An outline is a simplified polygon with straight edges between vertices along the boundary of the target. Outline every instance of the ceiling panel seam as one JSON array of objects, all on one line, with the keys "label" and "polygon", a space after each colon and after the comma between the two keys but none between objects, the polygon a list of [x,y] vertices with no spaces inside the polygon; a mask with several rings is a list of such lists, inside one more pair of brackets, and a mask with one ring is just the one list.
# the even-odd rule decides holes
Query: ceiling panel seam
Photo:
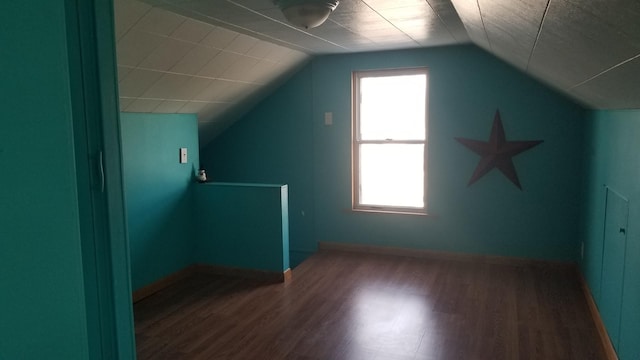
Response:
[{"label": "ceiling panel seam", "polygon": [[[225,25],[225,28],[230,30],[239,29],[240,32],[253,34],[253,36],[257,36],[258,39],[263,38],[271,39],[269,41],[275,44],[287,44],[285,46],[289,48],[307,53],[313,53],[313,50],[300,45],[276,38],[267,34],[258,32],[220,19],[197,12],[186,7],[177,5],[172,3],[167,0],[162,0],[162,1],[167,9],[179,9],[181,14],[182,14],[193,19],[206,18]],[[183,14],[191,14],[191,16],[185,15]]]},{"label": "ceiling panel seam", "polygon": [[540,38],[541,34],[547,14],[549,10],[551,0],[548,0],[546,4],[544,12],[539,25],[535,40],[529,55],[526,66],[525,70],[528,71],[531,61]]},{"label": "ceiling panel seam", "polygon": [[164,74],[177,75],[181,76],[194,77],[202,79],[211,80],[219,80],[219,81],[236,83],[252,85],[267,85],[267,83],[242,80],[238,79],[231,79],[222,77],[204,76],[206,75],[184,73],[169,71],[163,71],[151,68],[136,66],[123,65],[119,65],[120,67],[127,68],[132,70],[135,69]]},{"label": "ceiling panel seam", "polygon": [[361,2],[364,4],[381,18],[401,33],[403,34],[413,41],[414,43],[419,44],[419,42],[411,36],[398,27],[396,24],[388,20],[388,19],[375,9],[370,6],[369,4],[364,1]]},{"label": "ceiling panel seam", "polygon": [[[439,12],[435,10],[435,9],[431,4],[429,1],[426,1],[429,6],[436,15],[447,31],[457,43],[462,43],[462,41],[458,40],[454,34],[446,23],[442,18]],[[457,14],[457,11],[454,6],[454,10],[455,10]],[[466,32],[466,27],[465,30]]]},{"label": "ceiling panel seam", "polygon": [[142,19],[146,16],[153,10],[154,6],[150,6],[139,18],[123,33],[116,41],[118,41],[123,38],[133,29],[139,24]]},{"label": "ceiling panel seam", "polygon": [[[143,31],[139,32],[144,33],[151,34],[155,36],[178,41],[196,46],[203,47],[211,49],[219,50],[220,52],[224,52],[242,56],[256,60],[265,60],[273,63],[277,63],[277,61],[270,60],[265,58],[251,55],[248,54],[230,50],[226,48],[213,46],[206,44],[180,39],[175,38],[170,35],[165,35],[153,32]],[[121,66],[131,68],[136,68],[147,69],[141,66],[125,65],[119,65]],[[184,54],[178,61],[183,59],[189,54]],[[151,54],[150,55],[141,60],[140,63],[143,63]],[[159,71],[156,69],[147,68],[150,70]],[[178,74],[184,74],[182,73],[175,73]],[[171,72],[169,71],[163,71],[166,72]]]},{"label": "ceiling panel seam", "polygon": [[480,17],[481,20],[484,33],[487,40],[487,42],[492,52],[493,50],[493,49],[484,21],[484,19],[481,8],[480,7],[479,0],[476,0],[476,3]]},{"label": "ceiling panel seam", "polygon": [[[371,42],[372,43],[376,43],[374,40],[368,37],[358,33],[349,27],[345,25],[330,18],[328,18],[327,21],[329,21],[341,27],[355,35],[360,36],[365,39]],[[350,50],[352,49],[348,49],[346,50]]]},{"label": "ceiling panel seam", "polygon": [[627,63],[640,58],[640,54],[638,54],[617,64],[600,72],[589,78],[581,82],[570,87],[568,90],[572,90],[586,83],[595,79],[608,72],[626,64]]}]

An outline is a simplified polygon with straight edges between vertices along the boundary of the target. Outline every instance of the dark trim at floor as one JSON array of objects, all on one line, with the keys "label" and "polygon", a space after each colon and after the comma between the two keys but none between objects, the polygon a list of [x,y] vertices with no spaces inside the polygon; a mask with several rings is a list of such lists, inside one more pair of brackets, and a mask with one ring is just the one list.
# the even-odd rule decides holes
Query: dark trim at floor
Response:
[{"label": "dark trim at floor", "polygon": [[590,290],[586,281],[580,272],[578,272],[582,288],[594,322],[596,327],[606,356],[606,360],[617,360],[619,359],[613,346],[608,335],[606,328],[594,300]]},{"label": "dark trim at floor", "polygon": [[451,252],[422,249],[415,249],[373,245],[348,243],[328,242],[323,241],[318,243],[318,247],[319,251],[342,251],[363,253],[398,256],[428,259],[463,261],[467,261],[479,263],[521,266],[526,265],[537,265],[568,268],[576,268],[575,263],[514,257]]},{"label": "dark trim at floor", "polygon": [[267,271],[261,270],[236,268],[204,264],[194,264],[158,280],[133,292],[133,302],[135,303],[160,291],[194,274],[199,273],[209,274],[250,279],[268,283],[284,283],[289,282],[292,278],[292,273],[290,268],[282,272]]}]

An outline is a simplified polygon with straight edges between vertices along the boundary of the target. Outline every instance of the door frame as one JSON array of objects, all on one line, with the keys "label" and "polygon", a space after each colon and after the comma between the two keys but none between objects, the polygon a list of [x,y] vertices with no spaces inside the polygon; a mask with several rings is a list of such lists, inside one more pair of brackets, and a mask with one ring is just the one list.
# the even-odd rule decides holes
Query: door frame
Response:
[{"label": "door frame", "polygon": [[86,308],[90,359],[136,359],[133,318],[130,261],[122,171],[121,144],[115,45],[113,0],[65,0],[69,63],[78,185]]}]

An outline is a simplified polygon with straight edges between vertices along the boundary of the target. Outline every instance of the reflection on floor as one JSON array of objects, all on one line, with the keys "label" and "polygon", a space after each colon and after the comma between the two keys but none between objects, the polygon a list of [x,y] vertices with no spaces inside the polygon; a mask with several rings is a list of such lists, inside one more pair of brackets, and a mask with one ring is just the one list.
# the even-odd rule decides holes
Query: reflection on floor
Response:
[{"label": "reflection on floor", "polygon": [[325,252],[313,256],[293,270],[293,280],[287,284],[261,284],[253,281],[204,275],[196,275],[135,304],[136,332],[139,359],[360,359],[372,360],[417,359],[442,360],[523,359],[568,360],[603,359],[604,355],[576,274],[571,268],[556,266],[490,264],[470,261],[436,260],[336,252]]}]

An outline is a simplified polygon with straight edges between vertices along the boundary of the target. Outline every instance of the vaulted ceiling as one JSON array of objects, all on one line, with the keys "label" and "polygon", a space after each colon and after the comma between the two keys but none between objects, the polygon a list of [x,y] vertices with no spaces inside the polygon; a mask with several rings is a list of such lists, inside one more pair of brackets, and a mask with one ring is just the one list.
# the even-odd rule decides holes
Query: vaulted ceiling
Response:
[{"label": "vaulted ceiling", "polygon": [[452,0],[473,42],[490,52],[535,77],[568,94],[575,99],[592,108],[640,108],[640,1],[628,0]]},{"label": "vaulted ceiling", "polygon": [[117,50],[122,111],[167,113],[180,112],[198,113],[201,139],[205,142],[214,137],[315,55],[436,46],[471,42],[591,108],[640,108],[640,1],[630,0],[342,0],[327,22],[319,27],[307,30],[291,26],[271,0],[115,0]]}]

